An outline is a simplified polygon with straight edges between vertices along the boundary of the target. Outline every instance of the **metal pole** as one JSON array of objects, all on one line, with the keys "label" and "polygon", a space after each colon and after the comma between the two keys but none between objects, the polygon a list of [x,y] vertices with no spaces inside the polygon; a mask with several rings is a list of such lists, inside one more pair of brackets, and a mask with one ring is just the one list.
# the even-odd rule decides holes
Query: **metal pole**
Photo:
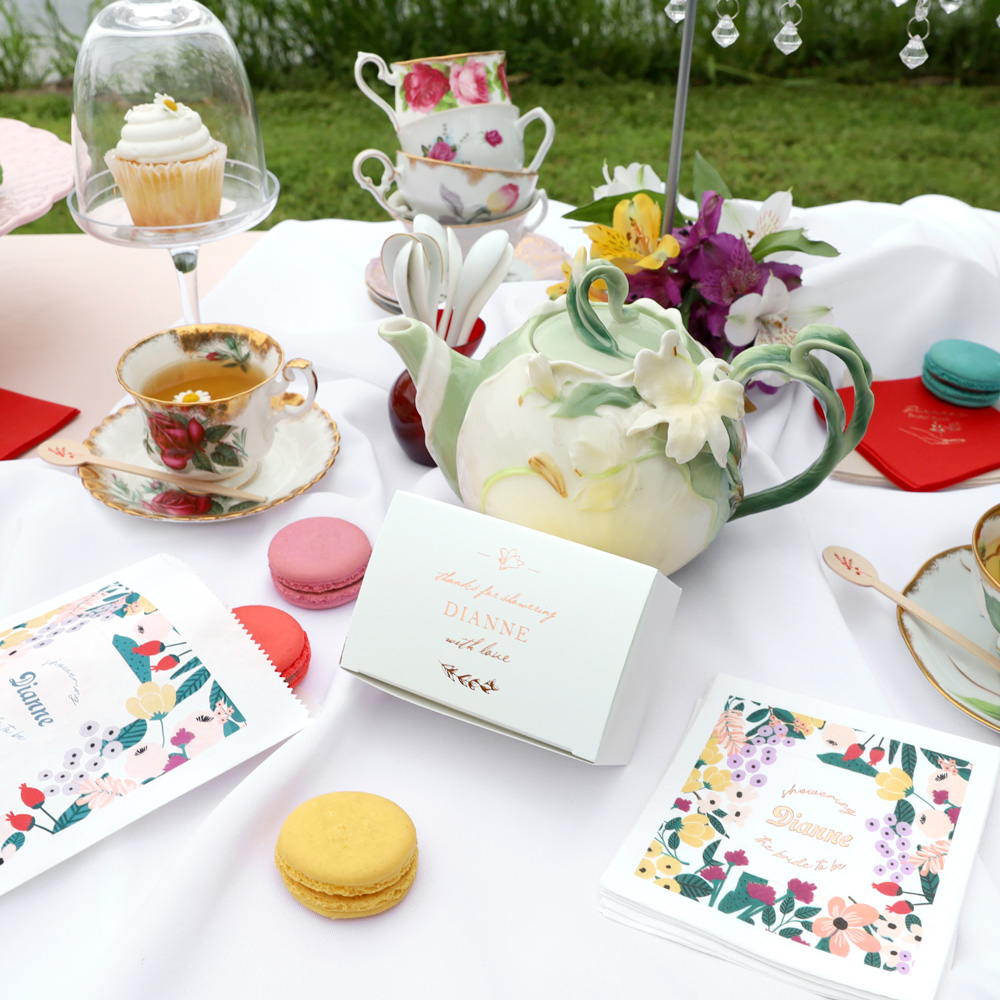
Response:
[{"label": "metal pole", "polygon": [[672,233],[676,207],[686,111],[697,9],[697,0],[687,0],[686,7],[671,140],[670,157],[666,182],[666,197],[660,235]]}]

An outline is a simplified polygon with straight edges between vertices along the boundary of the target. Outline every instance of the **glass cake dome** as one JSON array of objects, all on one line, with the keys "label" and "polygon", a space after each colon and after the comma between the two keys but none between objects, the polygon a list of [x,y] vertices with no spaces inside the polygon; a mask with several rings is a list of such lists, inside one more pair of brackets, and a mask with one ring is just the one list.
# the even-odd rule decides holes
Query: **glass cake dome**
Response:
[{"label": "glass cake dome", "polygon": [[[82,39],[74,76],[72,134],[76,184],[67,204],[83,231],[115,244],[167,248],[182,275],[182,293],[194,293],[193,302],[184,301],[187,318],[197,321],[197,296],[193,284],[198,246],[250,228],[268,216],[277,201],[279,184],[267,169],[257,111],[243,63],[225,27],[209,9],[194,0],[118,0],[98,12]],[[128,135],[122,136],[129,112]]]}]

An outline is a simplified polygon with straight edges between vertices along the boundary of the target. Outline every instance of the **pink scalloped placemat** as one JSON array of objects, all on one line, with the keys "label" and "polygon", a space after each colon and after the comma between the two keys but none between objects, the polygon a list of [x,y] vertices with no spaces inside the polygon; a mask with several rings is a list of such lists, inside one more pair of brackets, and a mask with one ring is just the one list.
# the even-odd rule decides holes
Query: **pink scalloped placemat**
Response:
[{"label": "pink scalloped placemat", "polygon": [[3,169],[3,179],[0,185],[0,236],[44,215],[56,201],[68,194],[74,183],[74,168],[72,147],[50,132],[13,119],[0,119],[0,165]]}]

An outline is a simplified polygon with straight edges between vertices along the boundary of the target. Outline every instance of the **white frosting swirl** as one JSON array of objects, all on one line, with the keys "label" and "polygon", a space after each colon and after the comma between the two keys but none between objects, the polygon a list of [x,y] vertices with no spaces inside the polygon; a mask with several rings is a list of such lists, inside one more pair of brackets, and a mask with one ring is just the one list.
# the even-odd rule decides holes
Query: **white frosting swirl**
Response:
[{"label": "white frosting swirl", "polygon": [[119,158],[142,163],[160,163],[192,160],[203,157],[214,150],[218,144],[211,136],[198,113],[181,103],[175,102],[167,95],[157,93],[154,103],[134,106],[126,114],[120,140],[114,150]]}]

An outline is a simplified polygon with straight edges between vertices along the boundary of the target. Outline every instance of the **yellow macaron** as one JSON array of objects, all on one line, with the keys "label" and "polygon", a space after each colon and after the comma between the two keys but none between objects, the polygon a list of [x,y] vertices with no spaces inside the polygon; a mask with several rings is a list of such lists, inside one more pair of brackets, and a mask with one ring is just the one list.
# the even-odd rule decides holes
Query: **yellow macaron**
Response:
[{"label": "yellow macaron", "polygon": [[334,792],[305,801],[290,813],[281,827],[276,846],[275,861],[286,887],[295,899],[313,911],[329,918],[361,917],[383,912],[400,902],[409,891],[417,870],[418,853],[415,827],[406,812],[389,799],[365,792]]}]

